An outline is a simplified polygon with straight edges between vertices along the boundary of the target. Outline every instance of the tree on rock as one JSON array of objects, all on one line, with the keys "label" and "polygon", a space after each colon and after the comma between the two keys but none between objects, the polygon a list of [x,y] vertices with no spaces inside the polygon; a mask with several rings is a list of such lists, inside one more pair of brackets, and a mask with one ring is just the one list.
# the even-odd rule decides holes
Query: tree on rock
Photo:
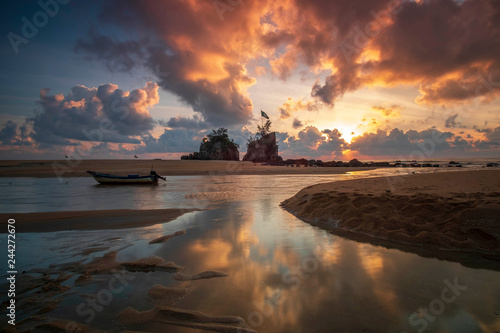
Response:
[{"label": "tree on rock", "polygon": [[258,133],[256,134],[260,134],[261,138],[262,137],[270,133],[270,129],[271,125],[272,124],[270,120],[267,120],[265,124],[263,124],[263,126],[258,125],[257,127],[258,129]]},{"label": "tree on rock", "polygon": [[182,156],[181,159],[210,160],[239,160],[239,150],[238,152],[239,145],[231,139],[230,140],[227,132],[229,131],[225,128],[221,128],[214,130],[203,138],[199,152],[195,152],[192,154]]},{"label": "tree on rock", "polygon": [[237,148],[239,148],[239,146],[233,139],[229,139],[229,137],[227,133],[228,129],[224,128],[220,128],[216,130],[212,130],[212,132],[206,136],[208,138],[204,138],[202,145],[205,143],[212,144],[212,145],[218,142],[221,142],[226,145],[233,145]]}]

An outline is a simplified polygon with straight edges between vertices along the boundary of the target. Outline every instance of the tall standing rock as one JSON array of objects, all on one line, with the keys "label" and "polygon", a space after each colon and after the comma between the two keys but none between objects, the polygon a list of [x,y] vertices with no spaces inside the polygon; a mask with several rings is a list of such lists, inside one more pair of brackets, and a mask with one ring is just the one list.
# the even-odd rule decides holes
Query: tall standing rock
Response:
[{"label": "tall standing rock", "polygon": [[276,136],[275,132],[273,132],[263,136],[259,139],[252,142],[248,145],[247,152],[243,158],[243,161],[259,162],[278,163],[282,162],[282,158],[278,154],[278,146],[276,143]]}]

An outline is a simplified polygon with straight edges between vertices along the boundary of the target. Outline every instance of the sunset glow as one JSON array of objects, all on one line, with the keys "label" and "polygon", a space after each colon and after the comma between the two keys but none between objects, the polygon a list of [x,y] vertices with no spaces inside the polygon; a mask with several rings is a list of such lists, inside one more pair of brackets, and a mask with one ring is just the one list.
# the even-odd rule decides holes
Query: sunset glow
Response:
[{"label": "sunset glow", "polygon": [[[23,15],[30,18],[41,8],[35,3],[25,6],[10,4],[5,14],[6,36],[2,66],[4,81],[0,136],[2,158],[55,158],[74,153],[77,147],[93,141],[86,158],[121,158],[136,154],[146,157],[172,156],[197,150],[201,138],[213,129],[226,127],[244,154],[247,139],[256,133],[262,109],[269,115],[280,142],[280,156],[290,158],[330,156],[341,160],[348,156],[374,158],[408,155],[434,131],[449,138],[434,152],[435,156],[494,157],[500,152],[500,97],[500,43],[498,39],[498,7],[493,2],[474,0],[417,1],[411,0],[357,1],[251,1],[138,1],[58,5],[58,13],[32,38],[23,37]],[[102,131],[100,123],[110,120],[111,130]],[[83,17],[76,24],[75,15]]]}]

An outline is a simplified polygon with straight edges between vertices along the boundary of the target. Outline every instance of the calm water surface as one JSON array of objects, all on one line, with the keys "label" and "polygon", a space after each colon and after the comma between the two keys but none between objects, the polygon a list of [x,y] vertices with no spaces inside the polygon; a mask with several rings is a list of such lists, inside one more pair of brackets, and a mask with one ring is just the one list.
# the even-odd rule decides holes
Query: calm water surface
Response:
[{"label": "calm water surface", "polygon": [[[249,327],[261,332],[420,332],[500,332],[500,272],[468,268],[462,265],[344,239],[300,221],[279,207],[279,203],[304,187],[318,183],[358,177],[377,176],[398,172],[392,168],[345,175],[311,176],[296,175],[282,176],[239,176],[169,177],[167,184],[153,187],[98,186],[92,178],[78,178],[62,184],[56,179],[38,179],[32,178],[0,179],[2,212],[33,212],[67,210],[182,208],[202,208],[207,210],[186,214],[170,223],[139,229],[42,233],[19,233],[17,240],[18,270],[31,270],[83,260],[87,262],[111,250],[119,250],[118,261],[136,260],[154,254],[184,267],[183,273],[192,274],[207,270],[216,270],[228,273],[230,277],[188,282],[173,280],[173,274],[164,272],[134,273],[137,277],[100,312],[89,325],[96,328],[118,331],[122,329],[115,316],[128,305],[143,311],[153,306],[146,298],[148,290],[157,283],[169,286],[190,286],[194,291],[175,305],[180,308],[196,310],[216,315],[235,315],[244,318]],[[91,295],[106,287],[110,276],[96,276],[91,285],[73,287],[50,316],[85,322],[87,317],[78,313],[76,309],[85,298],[82,294]],[[136,330],[178,332],[199,332],[199,330],[156,323],[129,327]],[[183,229],[188,233],[162,244],[148,245],[149,240]],[[109,250],[85,256],[79,253],[84,249],[104,244],[110,246]],[[0,265],[1,271],[6,272],[4,259]],[[450,285],[458,284],[460,289],[450,290]],[[5,248],[5,236],[0,245]],[[74,278],[64,282],[71,285]]]}]

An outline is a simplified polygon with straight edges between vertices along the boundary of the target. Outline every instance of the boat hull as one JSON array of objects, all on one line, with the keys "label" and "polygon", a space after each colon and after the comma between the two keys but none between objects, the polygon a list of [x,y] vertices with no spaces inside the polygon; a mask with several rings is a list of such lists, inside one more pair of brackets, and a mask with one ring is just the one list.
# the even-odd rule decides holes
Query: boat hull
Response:
[{"label": "boat hull", "polygon": [[95,180],[101,184],[120,185],[154,185],[158,184],[158,177],[153,175],[147,176],[119,176],[104,174],[99,173],[91,171],[86,171],[92,175]]}]

